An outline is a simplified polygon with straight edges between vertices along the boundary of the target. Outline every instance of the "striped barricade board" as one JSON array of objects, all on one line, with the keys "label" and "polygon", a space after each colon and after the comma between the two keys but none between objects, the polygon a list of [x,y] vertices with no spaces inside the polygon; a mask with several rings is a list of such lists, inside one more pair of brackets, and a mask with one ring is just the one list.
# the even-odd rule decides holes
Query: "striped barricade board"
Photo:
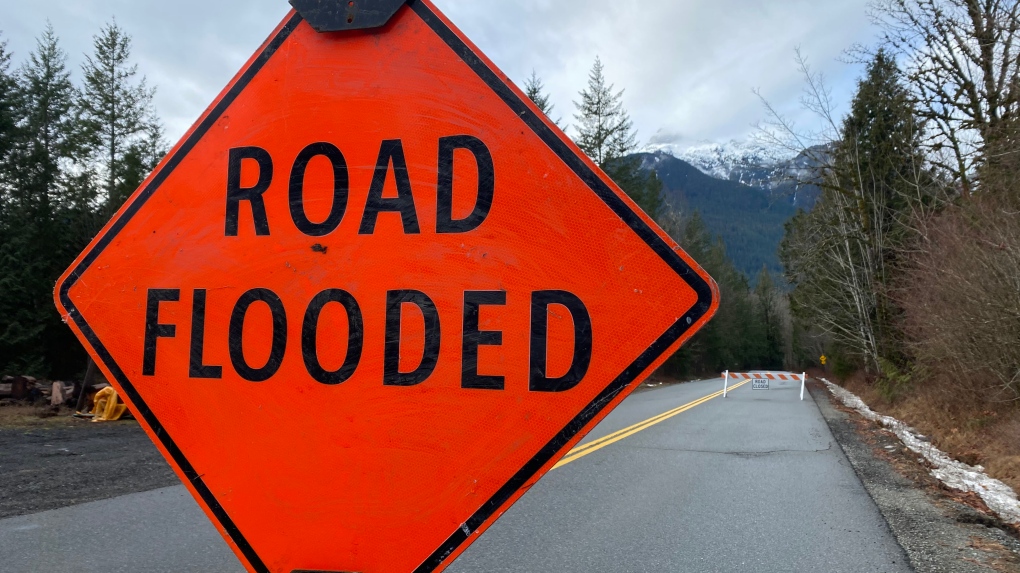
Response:
[{"label": "striped barricade board", "polygon": [[759,390],[766,391],[770,390],[773,381],[792,381],[801,383],[800,399],[803,400],[806,388],[806,374],[797,374],[786,372],[755,372],[737,373],[728,371],[723,374],[724,382],[724,398],[727,396],[731,382],[742,382],[742,384],[737,384],[734,389],[745,384],[750,380],[752,390]]},{"label": "striped barricade board", "polygon": [[783,373],[735,373],[731,372],[728,376],[732,379],[741,380],[762,380],[773,381],[778,380],[797,381],[801,381],[801,374]]}]

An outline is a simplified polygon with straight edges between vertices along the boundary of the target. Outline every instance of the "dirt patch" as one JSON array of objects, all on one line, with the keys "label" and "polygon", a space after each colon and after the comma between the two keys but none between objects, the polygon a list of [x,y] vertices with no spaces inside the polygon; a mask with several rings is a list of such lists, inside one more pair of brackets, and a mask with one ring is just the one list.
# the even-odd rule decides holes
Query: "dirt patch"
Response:
[{"label": "dirt patch", "polygon": [[1016,554],[1000,543],[976,536],[971,538],[970,547],[988,556],[983,565],[1001,573],[1009,573],[1016,571],[1020,568],[1020,558]]},{"label": "dirt patch", "polygon": [[65,415],[41,419],[33,408],[5,407],[0,410],[0,518],[32,513],[179,484],[178,479],[136,421],[125,421],[94,424]]},{"label": "dirt patch", "polygon": [[72,416],[73,411],[67,408],[16,404],[0,406],[0,429],[18,429],[41,428],[76,427],[88,423],[87,420],[77,419]]}]

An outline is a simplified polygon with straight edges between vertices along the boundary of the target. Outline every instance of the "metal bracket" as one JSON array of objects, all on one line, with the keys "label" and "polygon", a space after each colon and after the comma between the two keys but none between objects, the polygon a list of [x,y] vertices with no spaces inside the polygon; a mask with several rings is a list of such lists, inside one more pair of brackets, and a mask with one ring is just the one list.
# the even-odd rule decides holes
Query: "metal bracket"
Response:
[{"label": "metal bracket", "polygon": [[317,32],[331,32],[377,28],[385,25],[407,0],[288,0],[294,8]]}]

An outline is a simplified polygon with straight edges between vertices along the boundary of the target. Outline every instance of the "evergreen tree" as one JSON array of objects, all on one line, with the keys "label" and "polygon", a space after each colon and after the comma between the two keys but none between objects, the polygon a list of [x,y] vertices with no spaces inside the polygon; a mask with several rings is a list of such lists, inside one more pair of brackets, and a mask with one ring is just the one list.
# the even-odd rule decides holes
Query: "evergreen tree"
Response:
[{"label": "evergreen tree", "polygon": [[884,363],[903,363],[902,335],[896,327],[898,312],[891,291],[898,257],[910,234],[909,218],[914,207],[929,200],[933,180],[926,170],[921,144],[923,127],[893,59],[880,50],[869,64],[865,75],[860,81],[850,111],[842,124],[840,140],[834,144],[833,160],[824,176],[822,196],[812,213],[800,213],[789,222],[780,254],[789,280],[796,285],[791,306],[805,323],[814,323],[830,336],[836,347],[830,350],[874,372],[881,371]]},{"label": "evergreen tree", "polygon": [[[545,86],[534,70],[532,74],[525,82],[525,94],[545,115],[551,119],[554,107],[550,100],[549,95],[545,93]],[[559,124],[559,120],[554,120],[554,123]]]},{"label": "evergreen tree", "polygon": [[780,304],[781,296],[773,281],[771,274],[767,268],[763,268],[757,279],[757,284],[755,288],[755,302],[756,320],[762,330],[759,340],[761,344],[759,362],[761,368],[774,369],[781,369],[784,365],[785,352],[784,327]]},{"label": "evergreen tree", "polygon": [[152,93],[130,63],[130,39],[115,25],[106,26],[95,39],[95,53],[86,60],[83,89],[75,89],[55,33],[49,25],[16,74],[10,72],[11,58],[4,43],[0,41],[0,374],[29,374],[41,377],[69,378],[82,374],[86,354],[52,308],[52,291],[58,276],[96,233],[102,224],[157,164],[166,150],[161,129],[151,110]]},{"label": "evergreen tree", "polygon": [[10,199],[7,217],[10,222],[0,247],[0,315],[5,317],[4,328],[0,329],[0,355],[8,357],[0,366],[4,372],[45,376],[54,371],[67,374],[66,365],[80,355],[72,336],[52,308],[52,289],[61,271],[84,244],[69,240],[73,224],[64,174],[79,147],[75,144],[74,91],[66,65],[66,57],[49,25],[19,72],[20,94],[18,102],[19,136],[10,155]]},{"label": "evergreen tree", "polygon": [[611,178],[653,219],[658,219],[663,212],[664,204],[662,197],[663,185],[654,169],[643,170],[641,162],[637,157],[623,157],[612,161],[604,169]]},{"label": "evergreen tree", "polygon": [[862,229],[867,239],[867,247],[875,261],[875,279],[880,289],[875,301],[873,321],[878,352],[882,360],[902,365],[905,360],[901,334],[895,326],[900,313],[890,293],[901,250],[909,234],[909,219],[912,215],[911,203],[925,198],[926,190],[931,187],[931,179],[924,170],[923,130],[918,119],[919,114],[894,59],[881,49],[872,61],[852,103],[851,110],[843,125],[843,143],[838,147],[835,172],[842,184],[860,190]]},{"label": "evergreen tree", "polygon": [[0,373],[6,373],[11,370],[20,350],[32,350],[22,343],[39,332],[27,331],[32,324],[19,315],[19,304],[25,297],[26,285],[20,283],[19,276],[8,271],[17,268],[21,262],[24,243],[18,232],[20,228],[14,184],[13,153],[21,134],[19,127],[21,89],[16,77],[11,71],[11,56],[5,41],[0,43]]},{"label": "evergreen tree", "polygon": [[[909,201],[918,195],[916,187],[924,184],[926,175],[922,172],[918,181],[918,174],[926,163],[922,148],[923,130],[909,92],[902,80],[902,75],[895,62],[885,51],[880,50],[869,64],[865,77],[858,85],[858,90],[852,102],[850,112],[843,122],[843,139],[837,147],[835,170],[843,187],[851,186],[859,188],[868,202],[875,205],[873,217],[865,216],[865,224],[886,235],[892,234],[901,239],[902,218]],[[890,256],[892,250],[887,248],[886,259]],[[897,241],[891,241],[886,244],[891,247]]]},{"label": "evergreen tree", "polygon": [[[51,320],[59,325],[60,321],[54,315],[50,296],[54,285],[47,280],[52,262],[51,256],[39,242],[43,232],[35,221],[27,221],[14,225],[8,224],[0,233],[0,340],[0,374],[28,374],[45,377],[49,372],[44,337],[48,324]],[[11,218],[20,218],[20,214],[14,209],[7,215]]]},{"label": "evergreen tree", "polygon": [[716,281],[720,289],[721,303],[715,318],[706,325],[668,361],[665,367],[673,376],[716,375],[725,370],[737,371],[768,367],[761,363],[762,349],[767,346],[764,340],[765,329],[756,310],[748,279],[734,267],[721,240],[713,239],[699,214],[695,212],[689,219],[677,221],[674,214],[666,215],[663,222],[667,230],[684,250],[702,266]]},{"label": "evergreen tree", "polygon": [[115,22],[105,26],[94,39],[94,53],[87,57],[83,67],[84,85],[78,98],[84,128],[95,151],[95,158],[108,213],[118,209],[133,189],[128,183],[139,179],[137,171],[132,172],[130,161],[133,147],[152,130],[147,129],[153,122],[151,108],[153,93],[146,85],[144,77],[136,80],[137,66],[130,63],[131,39]]},{"label": "evergreen tree", "polygon": [[19,91],[17,81],[10,71],[11,55],[8,50],[6,41],[0,41],[0,216],[2,216],[8,201],[9,183],[8,179],[9,157],[12,150],[17,136],[17,115]]},{"label": "evergreen tree", "polygon": [[614,86],[607,83],[601,61],[597,57],[590,73],[587,87],[580,92],[580,102],[574,102],[577,109],[575,129],[577,133],[576,144],[651,217],[657,218],[662,212],[662,185],[654,171],[647,172],[641,169],[640,159],[628,156],[636,150],[637,144],[632,122],[622,103],[623,90],[614,93]]},{"label": "evergreen tree", "polygon": [[613,93],[614,86],[608,84],[604,75],[604,66],[597,57],[590,73],[587,87],[580,92],[580,102],[574,102],[578,112],[575,116],[577,136],[577,145],[598,165],[603,169],[613,161],[625,157],[636,149],[636,136],[633,132],[633,124],[623,106],[622,100],[623,90]]},{"label": "evergreen tree", "polygon": [[22,111],[24,137],[15,156],[19,193],[41,210],[38,216],[42,219],[52,219],[54,206],[62,202],[61,183],[62,162],[74,157],[79,148],[75,139],[74,90],[66,64],[66,55],[61,49],[52,27],[48,25],[42,36],[38,39],[36,51],[30,54],[20,73],[23,86]]},{"label": "evergreen tree", "polygon": [[168,151],[168,147],[165,141],[163,127],[157,122],[151,121],[146,124],[140,137],[130,145],[123,161],[123,176],[117,187],[117,196],[127,198],[140,186],[149,173],[152,172]]}]

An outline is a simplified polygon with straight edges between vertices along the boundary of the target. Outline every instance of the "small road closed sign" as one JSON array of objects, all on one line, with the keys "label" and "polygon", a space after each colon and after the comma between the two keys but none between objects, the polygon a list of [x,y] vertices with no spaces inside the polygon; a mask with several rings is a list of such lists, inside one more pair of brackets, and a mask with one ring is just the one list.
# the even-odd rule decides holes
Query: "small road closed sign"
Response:
[{"label": "small road closed sign", "polygon": [[652,371],[711,318],[719,302],[713,281],[428,1],[296,0],[291,12],[174,149],[60,279],[55,296],[58,309],[249,571],[280,573],[297,571],[399,573],[438,571],[450,563]]},{"label": "small road closed sign", "polygon": [[767,379],[756,379],[758,378],[752,380],[752,390],[770,390],[770,381]]}]

